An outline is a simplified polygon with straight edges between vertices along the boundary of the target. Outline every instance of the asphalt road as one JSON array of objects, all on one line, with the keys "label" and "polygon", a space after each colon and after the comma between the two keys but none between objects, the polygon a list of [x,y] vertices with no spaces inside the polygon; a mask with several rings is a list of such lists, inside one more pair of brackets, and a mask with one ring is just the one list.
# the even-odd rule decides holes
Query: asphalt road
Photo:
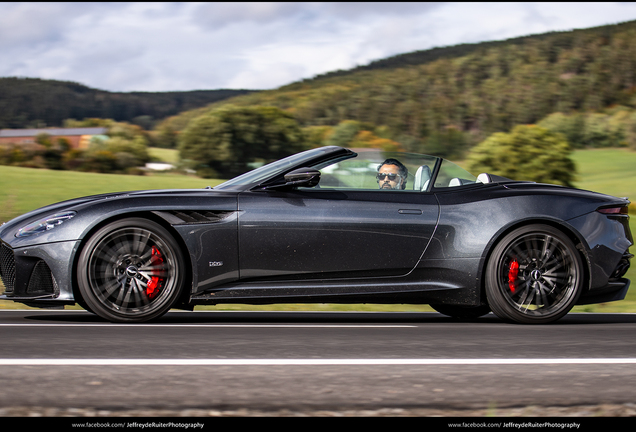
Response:
[{"label": "asphalt road", "polygon": [[636,314],[571,314],[554,325],[536,326],[508,324],[491,315],[469,322],[459,322],[435,313],[178,312],[169,312],[159,322],[139,325],[113,325],[83,311],[4,310],[0,312],[0,408],[45,407],[64,409],[130,410],[154,409],[253,410],[341,410],[420,409],[463,410],[467,409],[632,404],[636,398]]}]

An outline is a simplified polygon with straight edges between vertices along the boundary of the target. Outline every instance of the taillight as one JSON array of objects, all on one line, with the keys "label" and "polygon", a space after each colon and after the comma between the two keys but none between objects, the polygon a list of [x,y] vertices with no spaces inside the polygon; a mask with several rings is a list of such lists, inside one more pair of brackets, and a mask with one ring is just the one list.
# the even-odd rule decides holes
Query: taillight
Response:
[{"label": "taillight", "polygon": [[612,215],[627,215],[628,213],[628,206],[619,206],[615,207],[609,207],[601,208],[597,209],[597,211],[603,214]]}]

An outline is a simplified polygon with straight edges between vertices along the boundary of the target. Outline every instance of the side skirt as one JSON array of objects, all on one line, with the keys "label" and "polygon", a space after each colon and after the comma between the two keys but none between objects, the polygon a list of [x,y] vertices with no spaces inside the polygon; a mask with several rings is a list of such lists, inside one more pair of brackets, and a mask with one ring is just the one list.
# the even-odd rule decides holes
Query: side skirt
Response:
[{"label": "side skirt", "polygon": [[256,304],[297,303],[337,303],[348,304],[352,303],[407,304],[420,304],[439,303],[465,305],[479,305],[479,298],[474,289],[435,282],[413,282],[400,284],[393,283],[386,286],[380,286],[376,284],[338,284],[330,283],[319,286],[310,286],[290,283],[267,286],[259,286],[229,287],[199,294],[191,297],[190,303],[194,305],[209,305],[229,303]]}]

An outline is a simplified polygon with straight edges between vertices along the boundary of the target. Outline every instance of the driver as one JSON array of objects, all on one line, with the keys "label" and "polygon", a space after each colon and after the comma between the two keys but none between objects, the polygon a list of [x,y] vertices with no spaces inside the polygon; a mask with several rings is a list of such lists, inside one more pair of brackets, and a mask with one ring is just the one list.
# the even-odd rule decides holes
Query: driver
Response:
[{"label": "driver", "polygon": [[408,170],[403,164],[396,159],[386,159],[382,164],[378,166],[378,172],[376,176],[378,184],[380,189],[395,190],[404,190],[407,182]]}]

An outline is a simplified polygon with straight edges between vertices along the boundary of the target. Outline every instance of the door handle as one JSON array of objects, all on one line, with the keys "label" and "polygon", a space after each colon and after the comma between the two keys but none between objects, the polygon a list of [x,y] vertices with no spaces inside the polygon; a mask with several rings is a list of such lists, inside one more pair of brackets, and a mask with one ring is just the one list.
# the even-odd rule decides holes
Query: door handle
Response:
[{"label": "door handle", "polygon": [[398,212],[400,214],[411,214],[420,215],[422,214],[422,210],[420,209],[399,209]]}]

